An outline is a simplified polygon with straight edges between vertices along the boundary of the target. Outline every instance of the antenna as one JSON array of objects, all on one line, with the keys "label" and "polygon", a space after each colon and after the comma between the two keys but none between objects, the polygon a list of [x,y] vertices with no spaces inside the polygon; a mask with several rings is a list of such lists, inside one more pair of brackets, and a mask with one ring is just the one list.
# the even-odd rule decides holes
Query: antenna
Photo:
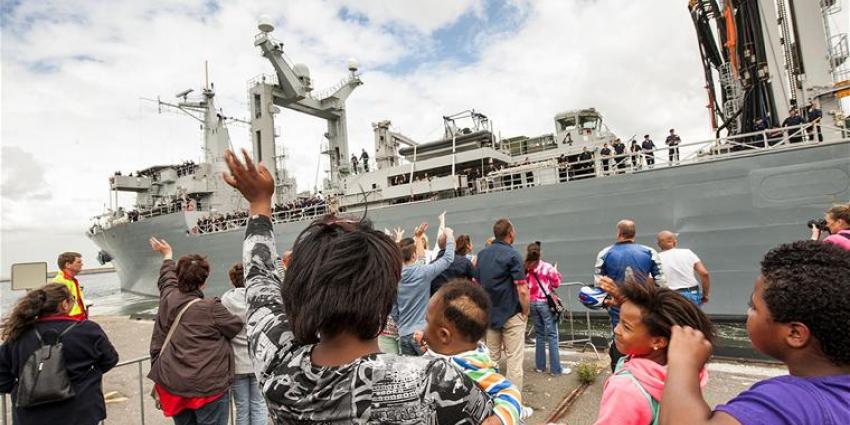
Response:
[{"label": "antenna", "polygon": [[186,101],[186,97],[192,92],[193,92],[193,89],[189,88],[176,94],[175,97],[178,98],[183,98],[184,101]]},{"label": "antenna", "polygon": [[209,90],[208,68],[208,62],[206,59],[204,64],[205,82],[205,86],[204,84],[205,90]]}]

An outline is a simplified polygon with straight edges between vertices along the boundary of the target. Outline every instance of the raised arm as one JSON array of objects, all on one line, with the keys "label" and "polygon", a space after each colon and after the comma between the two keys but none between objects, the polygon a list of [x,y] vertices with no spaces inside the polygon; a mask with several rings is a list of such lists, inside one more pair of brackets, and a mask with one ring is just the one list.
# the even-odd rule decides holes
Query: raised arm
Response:
[{"label": "raised arm", "polygon": [[438,275],[447,269],[451,265],[454,260],[455,254],[455,242],[453,238],[453,233],[451,228],[445,228],[444,231],[447,239],[446,242],[446,247],[445,254],[437,260],[432,263],[425,266],[426,281],[431,281]]},{"label": "raised arm", "polygon": [[416,247],[416,257],[417,259],[426,257],[427,244],[424,242],[423,237],[428,227],[427,223],[424,222],[417,226],[414,232],[414,239]]},{"label": "raised arm", "polygon": [[704,399],[700,388],[699,375],[700,371],[708,360],[711,352],[711,344],[700,331],[687,327],[673,326],[671,330],[671,337],[668,349],[668,373],[663,393],[660,411],[660,425],[690,424],[697,425],[717,424],[722,425],[741,425],[733,417],[723,412],[713,412]]},{"label": "raised arm", "polygon": [[550,289],[554,289],[559,287],[561,283],[562,279],[562,274],[557,270],[557,265],[554,266],[546,264],[549,266],[545,270],[546,277],[548,281]]},{"label": "raised arm", "polygon": [[271,220],[271,198],[274,191],[274,181],[265,166],[261,164],[255,167],[247,152],[243,150],[245,165],[242,164],[233,152],[227,150],[224,155],[231,174],[224,174],[224,180],[242,194],[249,203],[251,217],[249,218],[242,250],[242,257],[245,273],[246,301],[247,301],[246,324],[249,352],[253,360],[255,370],[261,377],[265,374],[280,350],[294,349],[294,341],[288,319],[286,318],[281,291],[281,279],[275,271],[274,261],[275,245],[273,227]]},{"label": "raised arm", "polygon": [[160,295],[161,296],[165,295],[165,292],[172,290],[177,289],[177,283],[176,266],[173,260],[173,252],[171,246],[165,241],[152,237],[148,240],[152,249],[162,255],[163,259],[157,284]]}]

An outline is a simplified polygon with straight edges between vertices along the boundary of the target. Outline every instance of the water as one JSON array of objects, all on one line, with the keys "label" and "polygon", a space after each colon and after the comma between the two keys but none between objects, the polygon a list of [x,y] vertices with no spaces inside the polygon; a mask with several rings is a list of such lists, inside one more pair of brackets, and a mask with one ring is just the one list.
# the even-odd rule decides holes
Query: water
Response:
[{"label": "water", "polygon": [[[78,280],[83,287],[83,291],[86,302],[93,305],[90,310],[90,315],[95,316],[102,315],[120,315],[127,316],[155,309],[158,304],[158,298],[121,292],[118,275],[114,272],[88,274],[79,276]],[[25,291],[12,291],[10,282],[4,281],[0,286],[0,315],[5,316],[13,307],[16,301],[24,295]]]}]

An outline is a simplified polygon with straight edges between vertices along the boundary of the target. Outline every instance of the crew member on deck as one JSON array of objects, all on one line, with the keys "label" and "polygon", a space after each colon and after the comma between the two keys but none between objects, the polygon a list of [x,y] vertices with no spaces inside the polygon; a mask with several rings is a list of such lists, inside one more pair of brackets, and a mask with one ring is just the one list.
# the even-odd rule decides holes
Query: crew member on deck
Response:
[{"label": "crew member on deck", "polygon": [[[799,126],[804,123],[803,118],[799,114],[798,109],[792,108],[789,112],[789,116],[782,122],[782,127],[790,127]],[[787,130],[789,134],[793,136],[790,139],[790,143],[797,143],[803,140],[801,128],[795,128]]]},{"label": "crew member on deck", "polygon": [[352,153],[351,160],[351,165],[352,169],[351,173],[353,174],[357,174],[358,172],[358,159],[356,155]]},{"label": "crew member on deck", "polygon": [[362,153],[361,154],[360,159],[363,165],[363,170],[368,173],[369,171],[369,156],[365,149],[362,149]]}]

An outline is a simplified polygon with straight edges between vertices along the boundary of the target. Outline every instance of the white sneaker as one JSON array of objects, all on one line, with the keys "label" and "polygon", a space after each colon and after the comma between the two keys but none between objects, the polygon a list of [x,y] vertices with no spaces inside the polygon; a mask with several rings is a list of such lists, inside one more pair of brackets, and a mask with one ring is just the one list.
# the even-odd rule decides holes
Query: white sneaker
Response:
[{"label": "white sneaker", "polygon": [[532,416],[534,412],[534,411],[531,407],[527,406],[523,406],[521,411],[520,414],[520,418],[522,419],[526,419]]}]

